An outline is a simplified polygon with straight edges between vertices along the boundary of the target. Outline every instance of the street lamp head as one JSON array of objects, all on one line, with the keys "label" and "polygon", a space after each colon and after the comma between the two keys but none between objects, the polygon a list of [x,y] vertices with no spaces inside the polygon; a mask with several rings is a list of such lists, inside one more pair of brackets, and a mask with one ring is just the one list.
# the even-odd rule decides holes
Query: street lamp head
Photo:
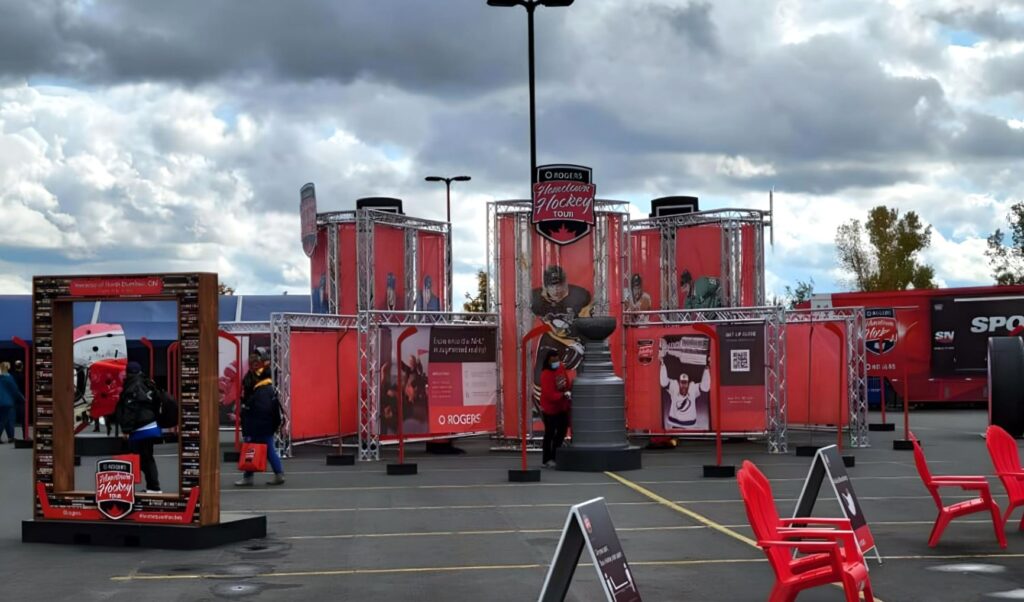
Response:
[{"label": "street lamp head", "polygon": [[490,6],[503,7],[514,7],[523,3],[519,0],[487,0],[487,4]]},{"label": "street lamp head", "polygon": [[457,181],[461,182],[470,181],[472,177],[468,176],[463,176],[456,176],[452,178],[453,181]]},{"label": "street lamp head", "polygon": [[574,0],[539,0],[538,4],[549,7],[567,7],[573,4]]},{"label": "street lamp head", "polygon": [[425,181],[431,182],[435,182],[444,181],[444,178],[436,176],[429,176],[425,178]]}]

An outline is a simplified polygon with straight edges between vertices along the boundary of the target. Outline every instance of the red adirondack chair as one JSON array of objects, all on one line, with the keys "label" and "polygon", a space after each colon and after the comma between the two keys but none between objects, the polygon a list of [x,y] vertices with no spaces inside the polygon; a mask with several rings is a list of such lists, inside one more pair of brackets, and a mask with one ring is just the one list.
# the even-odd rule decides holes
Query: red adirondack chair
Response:
[{"label": "red adirondack chair", "polygon": [[[1006,548],[1006,541],[998,507],[991,495],[989,484],[984,476],[933,476],[928,468],[923,451],[916,437],[911,432],[910,437],[913,443],[915,464],[921,478],[934,500],[939,512],[928,542],[929,547],[936,546],[944,530],[953,519],[973,513],[989,511],[992,517],[993,524],[1000,547]],[[966,491],[977,491],[980,497],[944,506],[939,491],[940,487],[958,487]]]},{"label": "red adirondack chair", "polygon": [[[1003,525],[1005,530],[1005,525],[1014,509],[1019,506],[1024,506],[1024,470],[1021,466],[1017,444],[1013,437],[999,426],[993,425],[986,430],[986,444],[997,475],[1000,479],[1009,497],[1008,507],[1003,514]],[[1023,515],[1018,530],[1024,530],[1024,517]]]},{"label": "red adirondack chair", "polygon": [[[832,583],[841,583],[848,602],[859,600],[861,590],[867,602],[874,601],[866,566],[857,545],[854,533],[849,530],[798,528],[782,528],[770,490],[763,485],[763,475],[758,475],[745,464],[737,476],[747,515],[759,546],[764,550],[776,576],[776,582],[768,602],[792,602],[800,591]],[[794,550],[811,556],[796,559],[791,556]],[[808,519],[792,519],[807,523]]]}]

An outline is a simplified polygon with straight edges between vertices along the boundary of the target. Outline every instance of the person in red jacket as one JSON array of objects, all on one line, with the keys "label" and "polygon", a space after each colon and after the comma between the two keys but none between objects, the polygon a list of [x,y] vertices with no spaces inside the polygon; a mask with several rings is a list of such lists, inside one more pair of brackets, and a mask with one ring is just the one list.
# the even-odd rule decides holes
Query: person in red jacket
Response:
[{"label": "person in red jacket", "polygon": [[569,413],[571,406],[571,382],[565,368],[561,363],[559,353],[552,350],[545,356],[541,377],[541,397],[540,402],[544,425],[543,449],[542,462],[544,467],[551,468],[555,466],[555,453],[565,440],[569,425]]}]

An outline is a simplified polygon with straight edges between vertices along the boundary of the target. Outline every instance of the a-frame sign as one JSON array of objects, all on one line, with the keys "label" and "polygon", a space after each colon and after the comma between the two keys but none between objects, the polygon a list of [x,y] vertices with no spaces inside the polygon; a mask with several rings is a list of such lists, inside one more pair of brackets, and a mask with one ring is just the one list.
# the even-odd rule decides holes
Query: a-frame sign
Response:
[{"label": "a-frame sign", "polygon": [[842,459],[836,445],[831,445],[820,449],[816,453],[794,510],[793,518],[810,517],[821,488],[822,483],[827,476],[843,514],[850,522],[858,545],[862,554],[866,554],[873,549],[880,564],[882,560]]},{"label": "a-frame sign", "polygon": [[584,546],[588,548],[604,592],[607,602],[642,602],[637,586],[623,551],[603,498],[597,498],[571,507],[556,553],[548,572],[538,602],[562,602],[566,596]]}]

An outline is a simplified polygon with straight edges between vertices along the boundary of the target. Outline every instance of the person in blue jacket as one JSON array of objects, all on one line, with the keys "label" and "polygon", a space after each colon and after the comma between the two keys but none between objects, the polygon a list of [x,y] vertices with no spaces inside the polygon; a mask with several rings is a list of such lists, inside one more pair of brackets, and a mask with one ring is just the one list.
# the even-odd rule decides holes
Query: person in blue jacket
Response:
[{"label": "person in blue jacket", "polygon": [[10,368],[9,362],[0,362],[0,443],[3,443],[1,434],[6,433],[8,443],[13,442],[15,430],[15,418],[16,406],[24,404],[24,398],[19,389],[18,385],[9,372]]}]

